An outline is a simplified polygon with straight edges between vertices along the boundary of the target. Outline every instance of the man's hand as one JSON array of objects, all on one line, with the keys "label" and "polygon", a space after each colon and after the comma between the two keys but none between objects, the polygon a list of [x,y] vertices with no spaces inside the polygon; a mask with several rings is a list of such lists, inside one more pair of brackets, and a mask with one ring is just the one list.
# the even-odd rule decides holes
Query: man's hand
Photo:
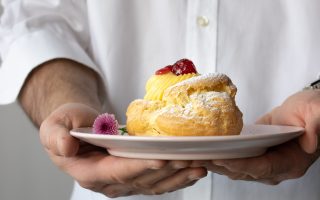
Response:
[{"label": "man's hand", "polygon": [[41,141],[53,162],[61,169],[73,177],[83,187],[94,191],[102,193],[110,197],[116,197],[137,194],[160,194],[177,190],[193,184],[199,179],[206,176],[207,170],[202,167],[190,167],[191,161],[176,161],[129,159],[117,157],[109,155],[106,149],[99,148],[81,141],[71,136],[68,132],[74,128],[92,126],[94,120],[101,111],[101,107],[97,75],[91,70],[79,64],[69,60],[59,59],[44,64],[38,68],[30,75],[21,92],[19,99],[23,108],[36,125],[40,125],[40,135]]},{"label": "man's hand", "polygon": [[73,103],[63,105],[56,110],[43,122],[40,128],[40,135],[42,144],[44,145],[52,161],[58,166],[77,180],[82,187],[99,192],[111,197],[125,196],[135,194],[160,194],[186,187],[195,183],[195,181],[205,176],[207,171],[203,168],[188,168],[191,163],[188,161],[175,161],[151,160],[129,159],[117,157],[109,155],[105,149],[98,148],[80,141],[69,134],[70,130],[77,127],[87,127],[92,125],[94,120],[99,113],[95,110],[82,104]]},{"label": "man's hand", "polygon": [[286,143],[270,148],[265,154],[257,157],[241,159],[219,160],[196,162],[193,163],[194,166],[205,166],[212,172],[225,175],[232,179],[239,180],[257,181],[267,184],[277,184],[284,180],[298,178],[302,176],[312,164],[320,155],[320,149],[318,146],[318,140],[320,132],[320,90],[316,91],[306,91],[300,92],[288,98],[284,103],[267,114],[257,121],[257,123],[264,124],[291,125],[304,127],[306,131],[299,139],[290,141]]}]

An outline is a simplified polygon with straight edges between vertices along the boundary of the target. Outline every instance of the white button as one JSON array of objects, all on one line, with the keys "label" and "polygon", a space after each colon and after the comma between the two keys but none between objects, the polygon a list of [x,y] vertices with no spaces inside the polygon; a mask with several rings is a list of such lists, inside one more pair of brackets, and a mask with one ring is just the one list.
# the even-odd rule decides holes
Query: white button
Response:
[{"label": "white button", "polygon": [[209,25],[209,19],[205,16],[198,16],[197,19],[197,24],[202,27],[205,27]]}]

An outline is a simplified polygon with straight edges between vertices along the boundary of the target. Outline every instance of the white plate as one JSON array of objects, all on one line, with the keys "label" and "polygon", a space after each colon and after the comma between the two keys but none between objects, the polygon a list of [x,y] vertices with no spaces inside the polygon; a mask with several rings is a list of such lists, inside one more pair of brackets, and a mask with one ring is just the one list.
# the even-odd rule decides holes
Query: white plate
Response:
[{"label": "white plate", "polygon": [[269,147],[283,143],[300,135],[305,131],[302,127],[285,126],[263,125],[245,125],[240,135],[232,136],[181,136],[177,137],[173,136],[160,137],[156,136],[139,136],[117,135],[109,135],[93,134],[91,128],[79,128],[71,131],[71,135],[94,145],[106,148],[111,155],[130,158],[154,159],[177,160],[197,160],[220,159],[240,158],[257,156],[263,154],[266,150]]}]

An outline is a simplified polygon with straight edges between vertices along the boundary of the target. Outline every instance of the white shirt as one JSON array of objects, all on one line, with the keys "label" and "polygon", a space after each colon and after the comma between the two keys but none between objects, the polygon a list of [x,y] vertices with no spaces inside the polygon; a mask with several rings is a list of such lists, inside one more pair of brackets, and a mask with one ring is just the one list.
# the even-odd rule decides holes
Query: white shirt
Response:
[{"label": "white shirt", "polygon": [[[222,72],[229,75],[238,88],[237,103],[244,114],[244,123],[253,123],[257,117],[267,112],[284,101],[287,97],[315,79],[320,72],[320,0],[290,0],[274,1],[252,0],[163,0],[159,1],[141,0],[108,0],[104,1],[92,0],[39,0],[11,1],[7,0],[2,2],[5,8],[1,19],[0,36],[1,63],[0,72],[0,104],[10,103],[15,100],[24,81],[30,71],[41,63],[56,58],[68,58],[84,64],[98,72],[104,78],[106,85],[108,111],[116,114],[119,121],[124,122],[126,107],[132,100],[143,96],[145,82],[155,70],[185,57],[193,60],[200,73],[215,72]],[[253,182],[233,181],[223,176],[210,174],[194,186],[187,189],[159,196],[136,196],[120,198],[126,200],[171,200],[191,200],[196,199],[231,200],[238,199],[255,200],[280,199],[300,200],[306,197],[310,200],[320,199],[320,163],[318,159],[301,179],[286,181],[276,186],[269,186]],[[81,188],[76,184],[73,199],[106,199],[101,195]]]}]

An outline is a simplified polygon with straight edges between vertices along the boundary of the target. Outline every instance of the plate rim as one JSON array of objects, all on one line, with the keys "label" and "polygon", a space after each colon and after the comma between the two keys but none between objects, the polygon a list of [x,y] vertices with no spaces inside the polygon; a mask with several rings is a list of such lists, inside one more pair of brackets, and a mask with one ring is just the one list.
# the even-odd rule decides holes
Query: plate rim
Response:
[{"label": "plate rim", "polygon": [[161,142],[185,142],[218,141],[233,141],[235,140],[240,141],[244,140],[249,141],[253,140],[270,138],[279,137],[283,137],[289,135],[298,136],[304,133],[306,131],[303,127],[283,125],[276,125],[254,124],[250,124],[248,125],[244,125],[244,128],[255,126],[279,128],[287,128],[292,129],[292,131],[286,132],[268,134],[268,133],[257,134],[245,135],[238,135],[216,136],[141,136],[119,135],[107,135],[88,133],[83,133],[78,130],[85,130],[92,129],[92,127],[83,127],[72,129],[70,132],[71,135],[75,137],[85,138],[92,139],[113,140],[117,140],[119,141],[123,140],[130,141],[142,141],[146,142],[147,141],[152,142],[156,141]]}]

